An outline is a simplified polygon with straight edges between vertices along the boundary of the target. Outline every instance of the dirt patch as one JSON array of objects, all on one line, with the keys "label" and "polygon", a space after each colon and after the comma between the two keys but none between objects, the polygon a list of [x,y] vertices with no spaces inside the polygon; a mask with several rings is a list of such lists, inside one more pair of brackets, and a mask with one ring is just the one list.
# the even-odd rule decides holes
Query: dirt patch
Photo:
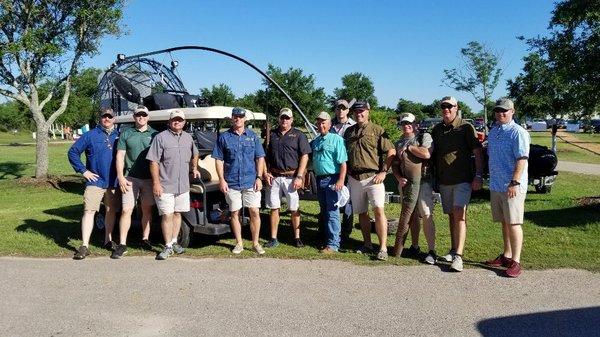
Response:
[{"label": "dirt patch", "polygon": [[600,144],[596,143],[582,141],[573,134],[567,132],[561,131],[556,135],[564,141],[570,144],[589,151],[595,154],[600,155]]},{"label": "dirt patch", "polygon": [[37,187],[49,187],[61,190],[63,190],[65,185],[78,184],[83,183],[83,178],[80,176],[69,175],[67,176],[50,176],[44,179],[39,179],[32,177],[24,177],[17,179],[18,184],[26,186]]},{"label": "dirt patch", "polygon": [[600,196],[593,196],[589,197],[584,197],[577,199],[578,204],[582,206],[596,206],[600,207]]}]

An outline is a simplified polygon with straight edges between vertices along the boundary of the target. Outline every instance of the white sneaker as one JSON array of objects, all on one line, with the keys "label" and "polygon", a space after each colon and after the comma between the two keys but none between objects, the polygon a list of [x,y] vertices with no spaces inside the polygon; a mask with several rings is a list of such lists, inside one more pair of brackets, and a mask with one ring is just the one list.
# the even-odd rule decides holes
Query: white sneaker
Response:
[{"label": "white sneaker", "polygon": [[236,244],[236,246],[232,249],[232,253],[235,254],[240,254],[244,249],[242,244]]},{"label": "white sneaker", "polygon": [[428,254],[424,260],[424,262],[430,265],[434,265],[436,262],[436,255],[434,251],[432,250],[431,249],[428,253]]},{"label": "white sneaker", "polygon": [[452,262],[455,255],[455,251],[451,249],[448,253],[449,254],[443,255],[445,256],[440,256],[439,259],[446,262]]},{"label": "white sneaker", "polygon": [[256,244],[258,245],[253,246],[253,251],[260,255],[261,255],[265,254],[265,250],[263,248],[260,244]]},{"label": "white sneaker", "polygon": [[458,255],[455,255],[452,261],[452,263],[450,267],[450,269],[456,271],[456,272],[460,272],[463,271],[463,264],[462,257]]}]

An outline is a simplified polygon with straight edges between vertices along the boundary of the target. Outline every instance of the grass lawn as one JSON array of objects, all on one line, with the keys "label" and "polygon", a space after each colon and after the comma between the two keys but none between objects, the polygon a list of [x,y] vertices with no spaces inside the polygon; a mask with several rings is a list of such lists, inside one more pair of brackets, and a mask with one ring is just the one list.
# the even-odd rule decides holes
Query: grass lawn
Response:
[{"label": "grass lawn", "polygon": [[[73,174],[66,158],[67,144],[55,144],[51,146],[50,174],[61,177],[52,184],[34,184],[15,177],[30,177],[34,171],[35,146],[14,146],[0,145],[0,189],[3,193],[0,204],[0,256],[71,257],[75,248],[80,244],[80,223],[83,186],[82,178]],[[531,187],[527,200],[524,229],[525,239],[523,258],[524,267],[532,269],[566,267],[600,271],[600,209],[599,198],[600,176],[581,175],[561,172],[550,194],[536,194]],[[349,252],[360,245],[360,230],[354,229],[349,246],[344,248],[342,253],[332,256],[322,256],[317,251],[318,205],[313,201],[302,201],[302,236],[307,246],[299,250],[291,245],[291,232],[288,215],[283,215],[279,238],[282,243],[279,247],[268,250],[266,256],[279,258],[322,259],[335,259],[373,265],[391,264],[416,265],[418,261],[405,258],[390,258],[387,263],[373,262],[371,258]],[[489,202],[489,194],[483,192],[474,195],[469,211],[469,225],[465,255],[465,264],[477,267],[481,266],[478,262],[496,256],[501,250],[502,242],[499,224],[492,223]],[[230,234],[219,238],[197,236],[185,255],[189,257],[225,257],[236,258],[229,251],[234,241]],[[435,210],[438,253],[443,254],[449,247],[448,223],[438,204]],[[139,229],[134,228],[130,234],[130,255],[153,254],[138,249]],[[94,230],[91,251],[93,256],[109,256],[108,252],[100,248],[101,232]],[[401,206],[397,204],[386,205],[386,212],[389,218],[398,217]],[[249,250],[251,242],[245,241],[247,250],[238,258],[250,258],[255,256]],[[261,238],[268,239],[268,226],[263,222]],[[581,197],[596,197],[587,205],[579,202]],[[160,243],[159,231],[156,227],[154,239]],[[426,242],[421,234],[420,244],[425,250]],[[390,236],[387,245],[392,245],[394,238]],[[249,238],[246,227],[245,238]]]},{"label": "grass lawn", "polygon": [[[566,161],[583,163],[600,164],[600,156],[565,142],[559,138],[557,138],[557,155],[559,161]],[[551,136],[550,132],[530,132],[531,140],[532,144],[544,145],[551,149]],[[572,134],[583,142],[600,143],[600,135],[596,134]]]}]

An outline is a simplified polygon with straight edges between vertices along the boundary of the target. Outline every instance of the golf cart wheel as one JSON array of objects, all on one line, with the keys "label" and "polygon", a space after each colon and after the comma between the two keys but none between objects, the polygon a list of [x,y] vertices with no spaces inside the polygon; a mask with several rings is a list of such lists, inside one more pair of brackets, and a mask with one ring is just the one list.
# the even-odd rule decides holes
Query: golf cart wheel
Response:
[{"label": "golf cart wheel", "polygon": [[184,217],[182,217],[181,227],[178,236],[177,241],[181,246],[185,248],[189,246],[191,239],[192,232],[190,226],[186,221]]},{"label": "golf cart wheel", "polygon": [[540,186],[541,185],[537,185],[535,186],[536,192],[544,194],[552,192],[551,191],[551,186],[546,185]]}]

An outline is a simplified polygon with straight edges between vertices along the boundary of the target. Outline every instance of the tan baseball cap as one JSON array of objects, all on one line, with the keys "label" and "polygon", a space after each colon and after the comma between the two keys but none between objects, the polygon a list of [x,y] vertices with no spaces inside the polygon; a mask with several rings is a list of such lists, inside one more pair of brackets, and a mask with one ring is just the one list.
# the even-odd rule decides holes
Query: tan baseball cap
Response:
[{"label": "tan baseball cap", "polygon": [[173,109],[172,111],[171,109],[169,120],[173,119],[177,117],[181,118],[185,120],[185,115],[183,111],[179,109]]},{"label": "tan baseball cap", "polygon": [[452,96],[446,96],[442,98],[440,102],[440,106],[445,103],[452,104],[450,105],[457,106],[458,103],[456,98]]},{"label": "tan baseball cap", "polygon": [[493,109],[500,108],[500,109],[509,110],[514,110],[514,105],[513,101],[507,98],[501,98],[497,100]]},{"label": "tan baseball cap", "polygon": [[321,112],[320,112],[316,118],[318,120],[331,120],[331,118],[329,114],[327,112],[323,111]]},{"label": "tan baseball cap", "polygon": [[413,123],[416,119],[416,117],[411,113],[402,113],[400,117],[400,122],[406,122]]},{"label": "tan baseball cap", "polygon": [[293,117],[292,112],[292,110],[288,108],[282,108],[280,111],[279,116],[286,116],[291,118]]}]

